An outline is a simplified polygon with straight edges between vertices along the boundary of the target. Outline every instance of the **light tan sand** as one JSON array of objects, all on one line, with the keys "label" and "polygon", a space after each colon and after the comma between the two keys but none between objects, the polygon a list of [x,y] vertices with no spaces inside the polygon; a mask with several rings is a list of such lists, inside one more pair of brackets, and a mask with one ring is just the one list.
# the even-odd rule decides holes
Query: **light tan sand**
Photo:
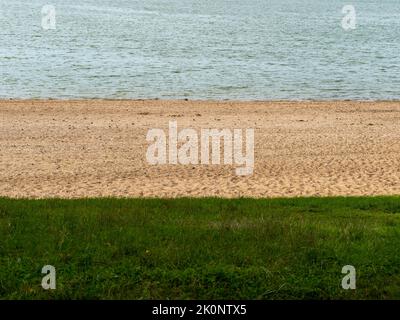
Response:
[{"label": "light tan sand", "polygon": [[[207,196],[236,197],[242,196],[253,197],[355,195],[373,195],[400,194],[400,102],[220,102],[172,101],[28,101],[0,101],[0,196],[17,197],[92,197],[96,196],[149,197]],[[235,176],[234,166],[224,165],[178,165],[148,166],[145,155],[147,150],[146,133],[149,128],[168,128],[168,122],[174,119],[178,120],[178,128],[255,128],[255,166],[253,175],[245,177]]]}]

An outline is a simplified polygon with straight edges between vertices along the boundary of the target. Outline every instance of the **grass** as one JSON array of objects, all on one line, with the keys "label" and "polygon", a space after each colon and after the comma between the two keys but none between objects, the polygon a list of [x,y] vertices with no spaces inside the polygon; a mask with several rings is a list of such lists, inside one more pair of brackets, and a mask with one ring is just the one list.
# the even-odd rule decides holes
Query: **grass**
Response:
[{"label": "grass", "polygon": [[[253,199],[124,199],[32,200],[0,198],[0,299],[400,299],[400,197],[338,197],[333,198]],[[57,289],[45,291],[41,286],[41,268],[48,264],[55,266],[57,271]],[[342,267],[349,264],[357,269],[357,290],[342,290]]]}]

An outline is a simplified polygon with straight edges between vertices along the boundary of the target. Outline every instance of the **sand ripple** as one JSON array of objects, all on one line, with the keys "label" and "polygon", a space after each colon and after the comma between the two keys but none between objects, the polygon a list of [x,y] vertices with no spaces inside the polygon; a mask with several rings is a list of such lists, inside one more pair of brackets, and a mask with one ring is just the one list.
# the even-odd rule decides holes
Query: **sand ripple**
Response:
[{"label": "sand ripple", "polygon": [[[113,101],[101,100],[79,101],[28,101],[0,101],[0,196],[17,197],[92,197],[97,196],[146,197],[211,196],[234,197],[256,197],[400,194],[400,102],[222,102],[164,101]],[[234,174],[234,166],[177,165],[149,166],[146,161],[145,154],[147,148],[146,133],[149,128],[168,128],[168,120],[177,119],[179,128],[255,128],[255,162],[254,175],[247,177],[239,177]]]}]

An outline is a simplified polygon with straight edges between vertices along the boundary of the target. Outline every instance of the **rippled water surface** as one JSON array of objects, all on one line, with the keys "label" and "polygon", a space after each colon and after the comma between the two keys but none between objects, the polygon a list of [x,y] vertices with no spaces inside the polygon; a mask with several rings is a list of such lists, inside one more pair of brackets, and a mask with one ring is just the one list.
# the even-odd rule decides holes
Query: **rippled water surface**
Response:
[{"label": "rippled water surface", "polygon": [[[352,1],[326,0],[83,0],[78,1],[64,0],[36,1],[0,0],[0,98],[165,98],[270,100],[268,99],[400,99],[400,0],[353,0],[357,16],[356,30],[346,31],[341,27],[342,7]],[[43,30],[41,26],[41,7],[50,3],[56,7],[56,30]]]}]

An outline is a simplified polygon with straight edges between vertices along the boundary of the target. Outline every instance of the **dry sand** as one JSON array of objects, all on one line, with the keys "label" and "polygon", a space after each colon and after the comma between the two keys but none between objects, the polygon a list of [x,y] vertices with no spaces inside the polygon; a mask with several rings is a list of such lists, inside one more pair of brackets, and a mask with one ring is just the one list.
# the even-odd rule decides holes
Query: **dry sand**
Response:
[{"label": "dry sand", "polygon": [[[99,100],[77,101],[0,101],[0,196],[17,197],[85,197],[110,196],[133,197],[170,197],[187,196],[256,197],[400,194],[400,102],[234,102],[162,101],[115,101]],[[145,155],[147,150],[146,133],[149,128],[167,128],[169,120],[178,120],[178,128],[255,128],[255,166],[253,175],[242,177],[235,175],[234,166],[224,165],[176,165],[148,166]]]}]

